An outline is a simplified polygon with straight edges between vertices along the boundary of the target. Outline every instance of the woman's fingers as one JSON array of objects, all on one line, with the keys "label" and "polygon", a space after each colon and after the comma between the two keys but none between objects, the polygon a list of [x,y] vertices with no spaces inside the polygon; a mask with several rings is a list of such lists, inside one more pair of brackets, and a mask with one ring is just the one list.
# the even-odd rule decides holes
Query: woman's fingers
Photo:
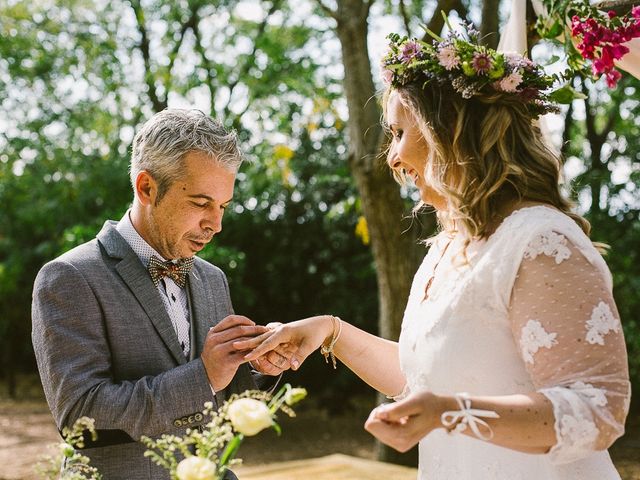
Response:
[{"label": "woman's fingers", "polygon": [[374,409],[365,423],[365,430],[374,436],[383,443],[401,452],[405,452],[417,444],[421,437],[421,435],[414,431],[415,427],[410,417],[404,417],[403,422],[391,422],[378,418],[376,414],[376,409]]},{"label": "woman's fingers", "polygon": [[406,423],[406,419],[409,417],[420,413],[419,405],[409,399],[393,403],[380,405],[371,412],[371,415],[380,420],[399,423]]},{"label": "woman's fingers", "polygon": [[[270,330],[262,334],[248,339],[240,341],[233,342],[233,347],[237,350],[252,350],[259,346],[266,340],[273,335],[273,331]],[[254,360],[252,358],[247,360]]]},{"label": "woman's fingers", "polygon": [[235,348],[242,350],[254,349],[246,357],[247,360],[252,360],[261,356],[272,350],[274,350],[284,343],[289,343],[289,341],[281,326],[277,330],[269,331],[247,342],[238,343],[238,345],[233,344]]}]

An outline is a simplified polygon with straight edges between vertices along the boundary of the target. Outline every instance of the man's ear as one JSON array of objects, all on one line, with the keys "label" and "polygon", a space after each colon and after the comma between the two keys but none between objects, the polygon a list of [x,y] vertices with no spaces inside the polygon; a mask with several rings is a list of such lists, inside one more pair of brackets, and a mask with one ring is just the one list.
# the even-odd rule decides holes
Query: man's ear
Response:
[{"label": "man's ear", "polygon": [[154,205],[157,197],[158,190],[156,181],[147,171],[143,170],[138,173],[135,182],[135,191],[138,201],[145,206]]}]

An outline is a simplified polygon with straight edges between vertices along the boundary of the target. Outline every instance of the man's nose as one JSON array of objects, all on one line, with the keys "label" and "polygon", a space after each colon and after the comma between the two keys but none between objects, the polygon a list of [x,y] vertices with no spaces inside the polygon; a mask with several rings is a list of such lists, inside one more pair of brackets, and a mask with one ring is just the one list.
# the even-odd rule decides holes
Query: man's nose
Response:
[{"label": "man's nose", "polygon": [[213,210],[208,212],[202,222],[203,229],[210,230],[212,231],[214,235],[218,233],[222,230],[222,222],[223,210],[217,209],[211,209]]}]

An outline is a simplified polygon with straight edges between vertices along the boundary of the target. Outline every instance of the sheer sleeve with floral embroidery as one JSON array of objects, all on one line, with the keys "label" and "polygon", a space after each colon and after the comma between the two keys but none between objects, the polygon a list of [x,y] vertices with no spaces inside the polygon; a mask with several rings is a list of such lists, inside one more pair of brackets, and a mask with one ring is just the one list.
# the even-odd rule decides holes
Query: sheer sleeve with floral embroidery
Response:
[{"label": "sheer sleeve with floral embroidery", "polygon": [[536,236],[527,246],[513,288],[510,307],[510,318],[514,337],[536,389],[547,397],[553,405],[557,443],[549,452],[553,463],[567,463],[583,458],[595,451],[608,448],[624,431],[624,423],[629,407],[630,391],[625,344],[618,312],[612,295],[610,273],[592,261],[595,250],[585,255],[584,244],[580,249],[559,232],[550,231]]}]

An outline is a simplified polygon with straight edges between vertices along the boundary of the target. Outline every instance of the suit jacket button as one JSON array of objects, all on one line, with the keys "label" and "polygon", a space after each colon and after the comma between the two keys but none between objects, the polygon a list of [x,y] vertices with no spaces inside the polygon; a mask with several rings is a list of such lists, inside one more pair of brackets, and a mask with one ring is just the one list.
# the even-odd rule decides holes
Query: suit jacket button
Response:
[{"label": "suit jacket button", "polygon": [[199,422],[203,420],[203,414],[201,413],[196,413],[194,417],[195,421]]},{"label": "suit jacket button", "polygon": [[182,425],[182,421],[180,419],[176,419],[175,421],[174,419],[174,426],[179,427],[183,426]]}]

